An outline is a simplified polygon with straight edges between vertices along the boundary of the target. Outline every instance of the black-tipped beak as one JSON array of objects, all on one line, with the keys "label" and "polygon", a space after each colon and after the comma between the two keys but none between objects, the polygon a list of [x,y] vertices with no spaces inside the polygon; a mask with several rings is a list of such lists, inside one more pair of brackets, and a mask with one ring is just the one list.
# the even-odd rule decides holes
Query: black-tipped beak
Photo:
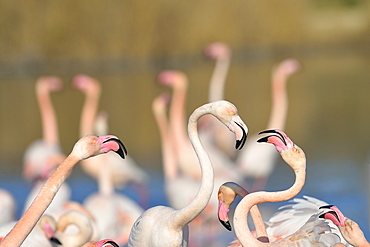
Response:
[{"label": "black-tipped beak", "polygon": [[259,135],[262,134],[270,133],[275,135],[271,135],[264,137],[260,138],[260,139],[256,141],[260,143],[263,142],[268,142],[268,138],[272,136],[276,136],[277,135],[282,141],[285,145],[287,145],[286,141],[283,135],[279,132],[275,130],[267,130],[259,132]]},{"label": "black-tipped beak", "polygon": [[239,123],[235,122],[242,130],[243,134],[241,140],[236,140],[235,150],[236,149],[241,150],[243,148],[247,138],[247,134],[244,128]]},{"label": "black-tipped beak", "polygon": [[127,156],[127,150],[124,145],[120,139],[112,138],[106,140],[102,143],[110,142],[108,141],[113,141],[117,143],[118,143],[119,147],[119,149],[115,151],[118,155],[119,154],[122,159],[125,159],[125,156]]},{"label": "black-tipped beak", "polygon": [[335,205],[323,205],[325,206],[320,206],[319,209],[324,209],[325,208],[329,209]]},{"label": "black-tipped beak", "polygon": [[220,218],[219,220],[224,227],[229,231],[233,230],[232,229],[231,225],[229,221],[225,221],[227,222],[221,220]]},{"label": "black-tipped beak", "polygon": [[56,237],[52,237],[48,240],[51,240],[49,241],[55,244],[62,245],[62,244]]},{"label": "black-tipped beak", "polygon": [[113,241],[108,241],[104,244],[109,244],[113,246],[114,247],[119,247],[119,245]]}]

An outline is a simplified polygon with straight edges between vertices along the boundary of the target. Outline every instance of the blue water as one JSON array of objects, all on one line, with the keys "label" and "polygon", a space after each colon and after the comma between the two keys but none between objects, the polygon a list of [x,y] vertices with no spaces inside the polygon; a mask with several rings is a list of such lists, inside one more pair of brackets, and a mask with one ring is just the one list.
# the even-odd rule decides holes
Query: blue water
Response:
[{"label": "blue water", "polygon": [[[335,205],[348,217],[355,221],[359,224],[368,240],[370,240],[369,227],[368,202],[368,177],[366,168],[356,166],[347,161],[336,161],[338,162],[312,161],[308,163],[307,170],[307,178],[305,186],[298,196],[307,195],[311,196]],[[97,186],[94,180],[77,170],[66,180],[72,189],[72,200],[82,202],[89,195],[97,190]],[[0,180],[0,187],[7,189],[14,195],[18,204],[18,217],[19,217],[23,207],[24,202],[28,192],[29,186],[21,177],[13,176],[3,176]],[[151,178],[147,185],[150,190],[150,195],[141,206],[150,207],[158,205],[167,205],[167,201],[163,189],[163,178],[160,171],[150,171]],[[266,190],[271,191],[282,190],[287,188],[292,185],[294,178],[294,174],[288,166],[280,161],[275,168],[274,172],[268,182]],[[260,206],[265,221],[285,202],[270,204],[264,204]],[[219,235],[217,240],[220,246],[224,246],[234,238],[234,233],[225,230],[223,234]],[[129,186],[119,192],[125,194],[135,200],[139,200],[138,196],[133,186]]]}]

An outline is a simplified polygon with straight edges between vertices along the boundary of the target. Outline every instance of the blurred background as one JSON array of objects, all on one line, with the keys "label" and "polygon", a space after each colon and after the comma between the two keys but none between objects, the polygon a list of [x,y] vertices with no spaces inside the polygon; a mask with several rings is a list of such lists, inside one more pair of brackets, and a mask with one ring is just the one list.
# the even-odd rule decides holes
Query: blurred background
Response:
[{"label": "blurred background", "polygon": [[[21,177],[23,155],[28,145],[42,135],[40,116],[34,89],[37,78],[44,75],[59,76],[64,82],[64,91],[51,95],[58,119],[61,146],[68,154],[78,138],[79,122],[84,96],[71,86],[71,78],[80,73],[85,73],[99,80],[102,85],[102,94],[99,108],[108,112],[110,133],[119,136],[126,145],[131,156],[143,167],[153,172],[155,178],[161,180],[162,169],[159,133],[151,109],[151,103],[158,94],[169,89],[158,85],[155,77],[164,69],[182,70],[189,77],[189,89],[187,107],[188,116],[197,107],[208,101],[208,87],[215,62],[204,55],[204,48],[212,42],[221,41],[229,45],[232,52],[231,64],[225,88],[225,98],[237,106],[251,134],[265,129],[271,107],[271,69],[283,59],[293,57],[300,61],[302,66],[299,72],[293,76],[288,84],[289,108],[286,131],[293,141],[305,150],[308,161],[306,186],[301,194],[307,194],[337,205],[348,217],[357,221],[369,239],[368,200],[368,165],[370,161],[369,115],[370,63],[370,2],[363,0],[341,0],[221,1],[217,0],[185,1],[162,0],[158,1],[66,1],[0,2],[0,124],[0,185],[11,190],[21,203],[27,186]],[[291,172],[281,161],[269,181],[267,190],[279,190],[291,185],[283,175]],[[87,177],[77,166],[70,180],[71,184]],[[152,200],[153,204],[161,203],[158,198]]]}]

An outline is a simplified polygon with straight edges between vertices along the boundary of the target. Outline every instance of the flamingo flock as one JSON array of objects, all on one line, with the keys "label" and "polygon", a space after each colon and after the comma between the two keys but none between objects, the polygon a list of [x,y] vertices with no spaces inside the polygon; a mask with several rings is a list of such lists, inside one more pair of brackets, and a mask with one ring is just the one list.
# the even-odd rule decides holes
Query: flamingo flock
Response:
[{"label": "flamingo flock", "polygon": [[[227,246],[304,246],[340,246],[370,247],[369,243],[359,225],[345,216],[338,207],[311,196],[297,197],[306,183],[307,164],[305,150],[291,140],[285,131],[288,111],[287,80],[300,69],[300,62],[291,58],[284,60],[272,70],[271,85],[272,99],[271,111],[268,124],[257,134],[248,137],[248,128],[236,106],[224,96],[228,70],[231,64],[231,50],[225,43],[217,42],[208,46],[203,52],[216,62],[209,84],[208,99],[188,116],[186,106],[189,82],[186,72],[175,70],[162,70],[157,77],[157,82],[163,87],[170,87],[171,93],[163,92],[152,99],[152,112],[157,125],[153,130],[159,132],[165,195],[168,202],[148,208],[150,174],[128,154],[126,147],[118,136],[109,134],[108,112],[99,109],[99,101],[105,87],[98,80],[82,73],[72,78],[72,86],[84,96],[80,118],[79,133],[68,155],[61,149],[56,113],[52,105],[51,94],[62,91],[63,83],[60,78],[51,76],[40,77],[36,82],[35,88],[42,124],[42,138],[30,144],[25,152],[22,175],[29,183],[30,189],[21,217],[17,220],[15,215],[16,205],[13,195],[8,190],[0,189],[0,247],[38,246],[97,247],[176,247],[217,246],[217,236],[226,230],[234,232],[235,238]],[[71,189],[66,181],[78,163],[82,171],[96,182],[98,189],[80,202],[72,200]],[[274,166],[279,157],[294,171],[295,178],[291,186],[284,190],[265,191],[266,183],[273,174]],[[284,202],[267,221],[259,204]],[[118,190],[130,185],[134,187],[139,199],[136,201]],[[231,217],[232,204],[237,204]],[[253,178],[252,186],[247,183],[249,178]],[[247,220],[250,214],[252,223]]]}]

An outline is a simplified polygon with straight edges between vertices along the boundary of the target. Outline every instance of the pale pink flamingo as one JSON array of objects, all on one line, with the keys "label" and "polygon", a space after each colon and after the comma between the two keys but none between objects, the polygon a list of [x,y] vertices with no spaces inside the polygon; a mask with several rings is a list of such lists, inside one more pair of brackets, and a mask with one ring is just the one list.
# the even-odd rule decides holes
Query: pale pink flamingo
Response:
[{"label": "pale pink flamingo", "polygon": [[[352,246],[359,247],[369,247],[370,243],[366,239],[363,232],[358,224],[354,221],[344,216],[342,212],[335,206],[331,205],[319,207],[322,208],[326,208],[331,210],[321,215],[319,217],[329,220],[333,222],[333,224],[337,226],[342,236],[348,244]],[[341,244],[335,245],[335,247],[346,246],[350,246],[342,243]]]},{"label": "pale pink flamingo", "polygon": [[[238,153],[236,162],[239,169],[244,175],[246,177],[251,177],[255,179],[252,187],[249,191],[255,191],[264,189],[268,178],[272,172],[278,156],[273,147],[266,145],[258,145],[256,142],[258,135],[252,135],[247,142],[246,147],[242,152]],[[288,111],[288,101],[286,85],[288,79],[292,74],[296,73],[300,66],[298,61],[294,59],[285,59],[277,67],[273,69],[271,82],[272,98],[272,107],[267,125],[267,129],[277,129],[284,130]]]},{"label": "pale pink flamingo", "polygon": [[[42,215],[42,216],[38,224],[43,232],[42,234],[49,240],[51,246],[58,246],[79,247],[86,242],[91,241],[91,237],[93,236],[93,229],[90,218],[85,214],[80,211],[74,210],[68,210],[63,213],[57,220],[52,216],[46,214]],[[27,239],[31,238],[29,236]]]},{"label": "pale pink flamingo", "polygon": [[[209,85],[208,97],[208,101],[211,102],[225,99],[224,92],[225,85],[228,72],[230,66],[231,56],[231,50],[229,46],[225,43],[221,42],[214,42],[207,46],[204,52],[206,56],[210,57],[216,61]],[[235,154],[235,149],[232,148],[232,144],[234,140],[233,136],[223,128],[221,124],[217,121],[210,117],[204,117],[201,124],[206,125],[200,129],[201,136],[205,135],[209,135],[209,139],[215,147],[219,149],[223,152],[230,157],[234,159]]]},{"label": "pale pink flamingo", "polygon": [[192,221],[202,212],[209,202],[214,186],[214,175],[211,161],[198,136],[197,125],[199,118],[207,114],[211,114],[218,118],[231,131],[235,133],[236,139],[236,148],[241,149],[245,143],[247,131],[247,127],[238,115],[236,107],[228,101],[218,101],[201,106],[194,111],[189,118],[188,125],[188,134],[191,142],[197,155],[201,169],[202,178],[200,188],[194,199],[185,207],[177,210],[169,207],[163,206],[152,207],[144,212],[137,220],[131,230],[128,246],[188,246],[188,224]]},{"label": "pale pink flamingo", "polygon": [[[220,186],[218,193],[218,199],[219,203],[218,210],[218,218],[224,227],[230,231],[232,230],[229,220],[228,214],[230,205],[233,203],[237,195],[244,197],[249,193],[245,189],[236,183],[232,182],[226,182]],[[257,239],[263,242],[269,242],[268,236],[266,231],[265,224],[263,220],[257,205],[256,205],[251,208],[251,215],[253,222],[255,226],[255,233]]]},{"label": "pale pink flamingo", "polygon": [[[112,186],[108,185],[106,181],[112,181],[115,188],[119,188],[121,189],[129,183],[133,183],[145,186],[148,176],[144,170],[139,167],[131,156],[128,156],[126,160],[117,159],[117,157],[108,153],[108,154],[83,161],[82,166],[83,170],[92,177],[98,180],[99,188],[104,191],[106,186],[108,188],[107,194],[111,193],[108,189]],[[97,115],[98,106],[101,93],[101,86],[99,81],[87,75],[78,75],[73,78],[73,86],[85,94],[85,100],[81,114],[80,125],[80,136],[84,136],[88,134],[106,135],[108,130],[108,116],[106,112],[102,112]],[[101,171],[101,164],[103,161],[106,165],[105,169]]]},{"label": "pale pink flamingo", "polygon": [[25,240],[37,223],[57,193],[59,189],[71,171],[72,168],[79,162],[90,157],[113,151],[119,154],[123,159],[126,152],[125,148],[121,141],[116,137],[111,135],[103,136],[97,136],[89,135],[80,139],[74,146],[71,152],[63,162],[56,169],[47,180],[37,196],[29,208],[12,229],[4,238],[0,243],[0,246],[13,247],[21,246],[22,242]]},{"label": "pale pink flamingo", "polygon": [[0,188],[0,225],[10,222],[15,220],[16,210],[17,207],[15,199],[11,193],[7,190],[3,189]]},{"label": "pale pink flamingo", "polygon": [[235,209],[234,218],[234,226],[237,237],[242,246],[328,246],[332,246],[331,244],[341,242],[337,235],[330,233],[330,227],[326,222],[317,220],[319,215],[314,215],[307,221],[305,225],[296,232],[280,240],[270,243],[263,243],[259,241],[254,237],[249,229],[247,222],[247,215],[252,207],[260,203],[285,201],[290,199],[297,195],[301,190],[305,182],[306,172],[306,159],[303,150],[291,141],[289,137],[283,132],[279,130],[269,130],[260,132],[260,134],[272,134],[258,140],[258,142],[265,142],[273,144],[283,159],[294,171],[296,178],[294,184],[288,189],[283,191],[273,192],[260,191],[248,194],[242,199]]},{"label": "pale pink flamingo", "polygon": [[[127,243],[129,232],[135,220],[144,210],[140,205],[128,197],[115,191],[116,188],[122,188],[129,183],[134,183],[140,188],[141,196],[145,196],[146,189],[144,184],[148,177],[144,170],[138,167],[134,160],[128,155],[124,161],[113,154],[108,153],[82,162],[82,166],[85,172],[97,179],[99,191],[90,195],[85,199],[83,204],[93,215],[97,224],[99,233],[101,238],[112,238],[123,245]],[[97,115],[97,111],[101,90],[101,86],[98,80],[86,75],[79,75],[73,78],[73,86],[80,90],[86,95],[84,105],[82,110],[80,126],[80,135],[82,136],[88,133],[94,133],[100,135],[104,135],[108,130],[108,116],[106,112],[101,112]]]},{"label": "pale pink flamingo", "polygon": [[[41,188],[44,182],[55,168],[58,165],[63,161],[66,156],[62,151],[59,142],[58,124],[55,112],[51,100],[50,92],[57,92],[61,90],[63,85],[60,78],[49,76],[43,76],[38,79],[35,86],[36,95],[41,117],[42,127],[42,140],[37,140],[30,145],[25,152],[23,168],[23,176],[28,180],[32,180],[32,187],[26,200],[23,212],[25,212]],[[52,213],[60,210],[63,204],[68,201],[71,195],[71,191],[68,184],[64,183],[50,206],[48,207],[47,212]]]},{"label": "pale pink flamingo", "polygon": [[[188,84],[188,78],[184,72],[173,70],[164,70],[158,76],[159,83],[172,88],[172,93],[169,111],[169,123],[167,128],[170,132],[168,136],[172,139],[164,142],[172,142],[172,151],[175,155],[175,165],[182,175],[178,176],[175,183],[179,186],[187,184],[188,190],[187,194],[181,199],[177,199],[182,195],[177,195],[177,191],[174,186],[169,186],[168,192],[170,193],[169,198],[176,209],[181,208],[188,204],[195,196],[200,184],[200,174],[199,162],[190,141],[186,131],[186,99]],[[200,130],[200,138],[212,162],[215,176],[214,183],[214,195],[219,185],[228,180],[242,181],[243,177],[234,169],[235,165],[229,157],[221,152],[207,141],[207,136],[203,136]],[[217,210],[217,200],[210,200],[208,206],[192,224],[196,223],[199,228],[206,224],[207,232],[212,232],[216,234],[215,231],[209,231],[210,227],[218,225],[213,216]],[[213,120],[223,128],[225,127],[218,121],[209,116]],[[196,230],[198,234],[202,230]],[[207,239],[213,239],[209,235]],[[231,133],[226,133],[232,135]]]}]

